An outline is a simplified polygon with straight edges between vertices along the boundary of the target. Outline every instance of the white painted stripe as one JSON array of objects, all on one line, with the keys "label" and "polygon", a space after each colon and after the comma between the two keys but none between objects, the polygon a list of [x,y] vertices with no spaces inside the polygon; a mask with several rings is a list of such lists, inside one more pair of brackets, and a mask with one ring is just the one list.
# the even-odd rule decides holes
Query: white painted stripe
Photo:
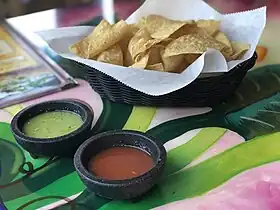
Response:
[{"label": "white painted stripe", "polygon": [[[58,207],[62,205],[67,204],[67,201],[63,200],[58,200],[60,201],[55,202],[43,207],[36,209],[39,210],[50,210]],[[67,198],[67,199],[72,200],[73,200],[79,196],[82,192],[79,193],[74,195],[73,195]]]},{"label": "white painted stripe", "polygon": [[201,131],[201,129],[194,129],[196,130],[192,130],[185,133],[169,141],[164,144],[165,149],[168,151],[175,148],[188,142],[189,141]]}]

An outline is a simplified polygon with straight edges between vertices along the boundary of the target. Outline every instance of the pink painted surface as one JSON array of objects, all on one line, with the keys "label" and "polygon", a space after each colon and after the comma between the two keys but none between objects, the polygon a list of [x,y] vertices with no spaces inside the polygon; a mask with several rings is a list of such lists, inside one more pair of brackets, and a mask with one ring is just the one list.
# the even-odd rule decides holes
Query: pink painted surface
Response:
[{"label": "pink painted surface", "polygon": [[[83,101],[90,105],[94,112],[94,124],[99,117],[102,111],[103,107],[103,103],[100,96],[94,91],[86,81],[81,80],[77,80],[79,84],[80,85],[76,87],[71,89],[49,95],[29,101],[20,104],[24,107],[34,104],[46,101],[61,99],[65,99],[72,98]],[[13,116],[3,109],[4,110],[0,110],[0,118],[2,122],[10,122]]]},{"label": "pink painted surface", "polygon": [[93,109],[98,107],[97,106],[96,104],[101,102],[101,98],[90,86],[87,82],[83,80],[77,79],[79,86],[78,86],[74,88],[59,92],[46,96],[30,101],[24,102],[23,104],[27,106],[28,105],[45,101],[61,99],[68,98],[73,98],[84,101],[90,105]]},{"label": "pink painted surface", "polygon": [[219,11],[223,13],[231,13],[249,10],[258,8],[263,6],[267,6],[267,13],[269,18],[278,18],[279,20],[280,1],[278,0],[236,0],[232,1],[218,0],[207,0],[208,3]]},{"label": "pink painted surface", "polygon": [[[278,162],[271,163],[260,167],[246,171],[233,178],[219,187],[202,196],[196,197],[175,202],[156,208],[158,210],[184,210],[188,209],[193,210],[280,210],[280,161]],[[185,168],[187,168],[197,164],[205,160],[237,145],[245,141],[244,139],[236,133],[228,130],[220,139],[198,158]]]},{"label": "pink painted surface", "polygon": [[[26,32],[34,32],[38,31],[47,30],[59,27],[64,27],[76,25],[91,20],[97,16],[102,16],[104,11],[109,9],[102,6],[105,5],[106,0],[101,0],[89,5],[83,6],[79,6],[71,8],[54,9],[21,16],[8,19],[8,22],[24,34]],[[131,0],[120,0],[116,1],[108,1],[113,3],[112,15],[117,14],[120,18],[125,19],[139,7],[141,1]],[[28,23],[32,22],[32,24]]]},{"label": "pink painted surface", "polygon": [[236,133],[231,131],[227,131],[220,139],[205,152],[190,164],[186,167],[192,167],[190,166],[196,165],[201,162],[213,156],[223,152],[228,149],[237,145],[243,142],[244,142],[244,138],[239,135]]},{"label": "pink painted surface", "polygon": [[[102,16],[102,9],[103,9],[100,4],[101,3],[95,3],[89,6],[76,7],[67,9],[68,8],[62,9],[58,9],[57,12],[57,23],[58,27],[64,27],[76,25],[80,24],[81,22],[85,22],[92,19],[97,16]],[[120,18],[125,19],[138,8],[139,4],[139,1],[116,1],[114,5],[114,11]]]},{"label": "pink painted surface", "polygon": [[[272,163],[253,169],[247,171],[233,178],[219,187],[202,196],[196,197],[175,202],[156,208],[158,210],[184,210],[188,209],[193,210],[280,210],[280,161]],[[244,140],[241,136],[231,131],[227,131],[221,138],[197,159],[192,162],[188,167],[195,165],[207,159],[243,142]]]},{"label": "pink painted surface", "polygon": [[2,109],[0,109],[0,116],[1,122],[3,122],[10,123],[12,119],[12,117],[9,113]]},{"label": "pink painted surface", "polygon": [[280,210],[280,161],[278,161],[252,169],[240,174],[219,187],[202,196],[197,197],[175,202],[156,208],[158,210],[184,210],[188,209],[193,210]]}]

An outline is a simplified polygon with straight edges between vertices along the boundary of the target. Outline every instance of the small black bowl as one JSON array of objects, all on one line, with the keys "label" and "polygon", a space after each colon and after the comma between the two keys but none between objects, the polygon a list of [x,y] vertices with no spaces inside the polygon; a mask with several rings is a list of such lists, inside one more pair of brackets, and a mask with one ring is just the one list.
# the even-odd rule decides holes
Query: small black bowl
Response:
[{"label": "small black bowl", "polygon": [[[29,152],[34,155],[53,157],[53,156],[68,157],[73,157],[78,147],[89,137],[91,133],[91,129],[93,118],[93,113],[90,107],[86,104],[80,101],[72,99],[67,99],[65,100],[58,100],[45,102],[30,106],[24,109],[15,115],[11,123],[11,129],[14,136],[16,140],[23,148]],[[81,127],[74,131],[66,135],[53,138],[36,138],[30,137],[23,133],[22,130],[24,125],[29,119],[38,115],[50,111],[68,111],[73,112],[81,116],[83,123]]]},{"label": "small black bowl", "polygon": [[[163,172],[166,159],[166,151],[162,144],[158,142],[152,137],[140,132],[132,131],[121,131],[110,131],[99,134],[90,138],[79,147],[74,157],[74,165],[81,179],[88,188],[91,191],[102,197],[109,199],[126,200],[139,197],[151,189],[158,181]],[[122,180],[106,180],[96,176],[89,172],[88,167],[90,159],[98,153],[105,149],[107,149],[116,146],[122,146],[135,147],[145,151],[151,155],[155,162],[155,166],[147,172],[135,178]]]}]

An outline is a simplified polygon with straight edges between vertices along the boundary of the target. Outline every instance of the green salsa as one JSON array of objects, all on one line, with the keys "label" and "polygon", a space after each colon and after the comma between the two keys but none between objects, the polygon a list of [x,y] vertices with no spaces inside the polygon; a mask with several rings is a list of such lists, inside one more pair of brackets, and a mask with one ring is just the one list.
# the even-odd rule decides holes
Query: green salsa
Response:
[{"label": "green salsa", "polygon": [[23,132],[28,136],[36,138],[52,138],[62,136],[70,133],[78,129],[83,123],[83,122],[82,118],[78,115],[72,112],[64,111],[53,111],[51,112],[46,112],[38,115],[32,118],[25,123],[23,127]]}]

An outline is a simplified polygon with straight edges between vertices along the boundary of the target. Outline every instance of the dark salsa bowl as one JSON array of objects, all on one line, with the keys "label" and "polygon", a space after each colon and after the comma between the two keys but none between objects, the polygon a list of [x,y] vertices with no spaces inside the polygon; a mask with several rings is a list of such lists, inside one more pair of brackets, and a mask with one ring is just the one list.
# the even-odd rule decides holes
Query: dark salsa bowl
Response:
[{"label": "dark salsa bowl", "polygon": [[[89,190],[102,197],[110,199],[125,200],[140,197],[148,191],[159,181],[164,169],[166,158],[166,152],[164,146],[157,140],[143,133],[134,131],[117,130],[115,131],[109,131],[93,136],[81,145],[74,156],[74,164],[77,172],[82,180]],[[149,170],[141,175],[130,179],[116,180],[107,180],[101,177],[95,175],[89,171],[89,163],[92,157],[93,157],[100,152],[113,147],[129,147],[138,148],[150,155],[154,162],[154,166]]]},{"label": "dark salsa bowl", "polygon": [[[70,99],[63,100],[59,100],[49,101],[37,104],[27,107],[15,115],[11,123],[11,129],[14,136],[16,140],[22,147],[33,155],[52,157],[56,156],[65,157],[72,157],[79,146],[90,136],[93,117],[94,116],[91,108],[85,103],[78,100]],[[64,111],[71,112],[81,117],[82,123],[80,127],[73,131],[65,135],[49,138],[37,138],[31,137],[27,135],[23,132],[23,126],[32,118],[41,114],[54,111]]]}]

